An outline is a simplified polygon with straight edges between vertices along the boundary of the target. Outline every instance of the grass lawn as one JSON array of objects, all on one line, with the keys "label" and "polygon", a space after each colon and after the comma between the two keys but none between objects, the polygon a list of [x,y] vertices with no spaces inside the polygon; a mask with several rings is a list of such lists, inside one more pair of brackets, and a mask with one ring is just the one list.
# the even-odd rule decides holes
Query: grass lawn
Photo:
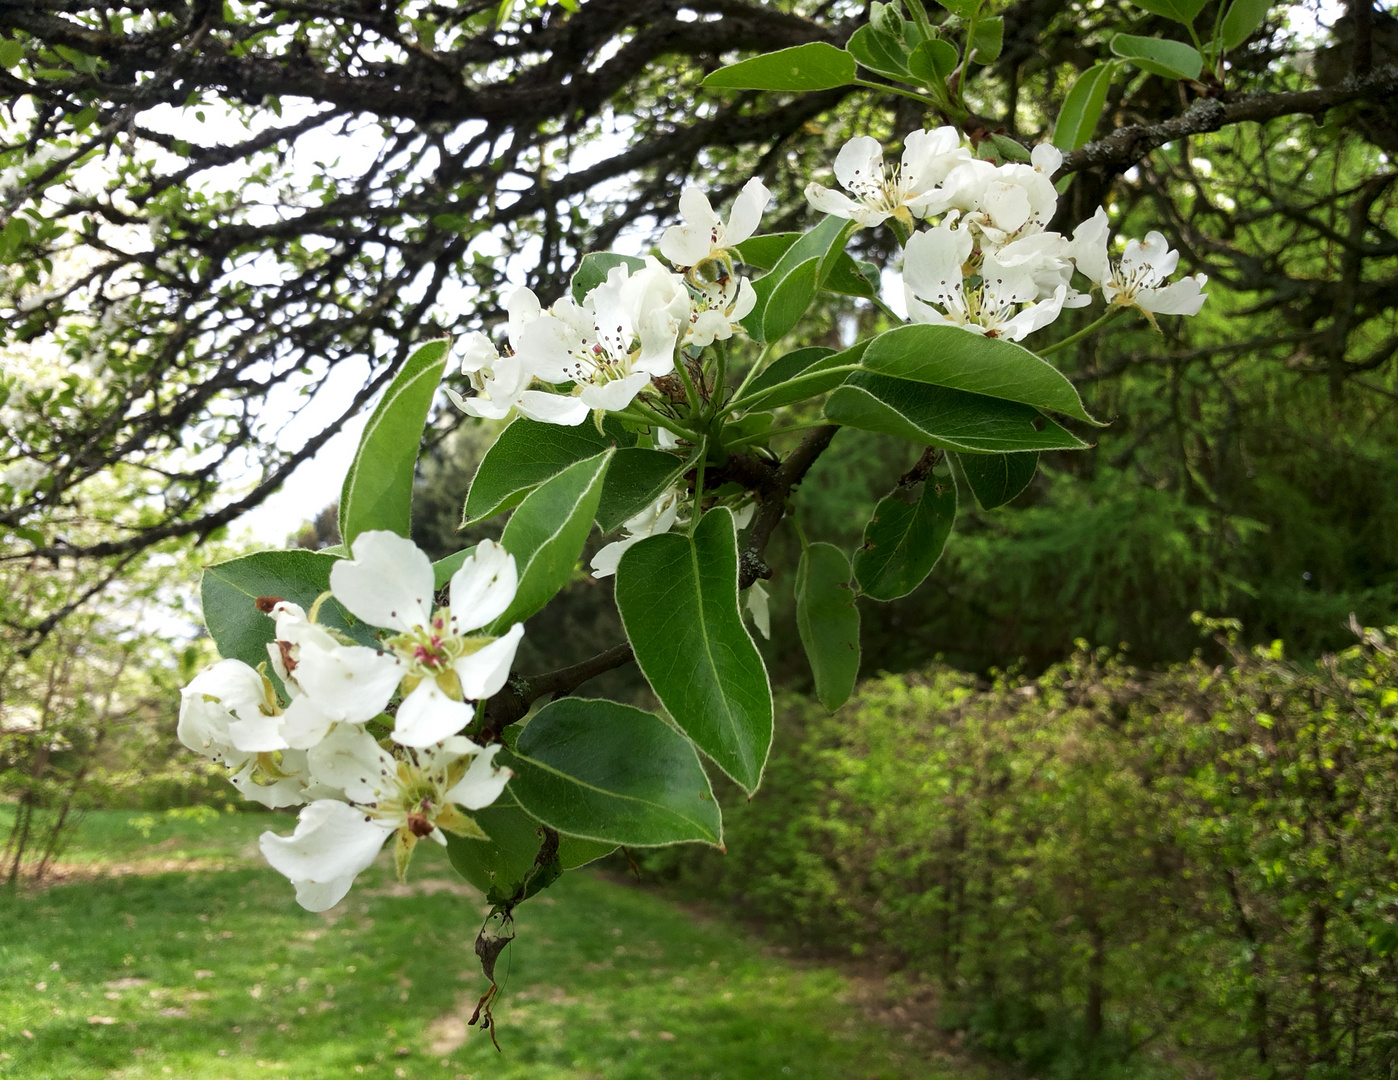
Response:
[{"label": "grass lawn", "polygon": [[498,966],[504,993],[496,1012],[503,1054],[465,1022],[485,985],[471,948],[485,908],[431,845],[419,845],[408,888],[397,885],[384,859],[361,878],[346,902],[322,916],[298,908],[289,883],[256,861],[254,839],[269,823],[290,832],[292,818],[233,814],[211,822],[146,820],[131,811],[89,814],[63,861],[139,871],[65,883],[37,893],[0,892],[0,1077],[45,1080],[101,1078],[334,1078],[696,1080],[823,1080],[969,1080],[968,1073],[936,1064],[863,1016],[849,1001],[850,984],[840,972],[771,957],[741,929],[704,920],[650,895],[581,870],[518,910],[518,937]]}]

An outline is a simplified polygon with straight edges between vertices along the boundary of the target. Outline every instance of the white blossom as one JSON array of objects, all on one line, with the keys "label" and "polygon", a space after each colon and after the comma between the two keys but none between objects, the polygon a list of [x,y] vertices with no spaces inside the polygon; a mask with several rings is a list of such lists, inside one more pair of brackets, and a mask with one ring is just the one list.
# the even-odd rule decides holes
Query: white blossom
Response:
[{"label": "white blossom", "polygon": [[1057,209],[1057,194],[1051,178],[1062,163],[1062,153],[1048,142],[1033,147],[1030,164],[1008,163],[997,166],[985,160],[968,160],[950,172],[939,189],[927,199],[926,216],[937,216],[953,209],[962,215],[962,225],[978,233],[982,247],[994,250],[1015,239],[1045,230]]},{"label": "white blossom", "polygon": [[683,223],[666,229],[660,240],[660,252],[678,269],[700,268],[696,280],[707,280],[702,268],[711,261],[732,264],[726,250],[747,239],[754,233],[771,195],[760,179],[754,178],[748,181],[735,199],[726,224],[713,210],[703,191],[694,185],[686,186],[680,198],[679,209]]},{"label": "white blossom", "polygon": [[755,308],[757,296],[751,284],[746,278],[731,274],[720,281],[700,287],[696,287],[690,325],[685,335],[684,344],[699,347],[707,346],[715,340],[726,340],[741,329],[741,321]]},{"label": "white blossom", "polygon": [[1154,324],[1154,316],[1160,314],[1197,315],[1207,296],[1201,292],[1208,279],[1203,273],[1166,283],[1177,267],[1179,254],[1169,248],[1165,237],[1157,231],[1148,232],[1144,241],[1133,239],[1128,242],[1119,261],[1113,264],[1107,250],[1109,227],[1106,213],[1100,206],[1095,215],[1075,230],[1072,245],[1072,254],[1079,270],[1102,289],[1104,299],[1116,306],[1137,308]]},{"label": "white blossom", "polygon": [[396,711],[393,739],[406,746],[426,747],[462,730],[475,714],[470,704],[496,693],[506,681],[524,626],[516,622],[501,638],[469,633],[491,624],[506,611],[514,599],[518,581],[514,557],[496,542],[485,539],[454,573],[449,584],[450,605],[433,611],[434,577],[431,561],[412,541],[387,531],[368,531],[353,539],[350,559],[337,562],[330,574],[331,593],[348,611],[369,624],[396,632],[383,644],[402,664],[404,698]]},{"label": "white blossom", "polygon": [[396,864],[401,880],[417,840],[428,837],[445,846],[444,830],[483,839],[485,834],[458,806],[473,810],[490,805],[500,795],[511,774],[491,763],[501,747],[482,748],[459,735],[417,750],[403,750],[400,758],[388,753],[362,728],[343,724],[309,753],[312,773],[320,782],[343,791],[346,801],[320,799],[301,811],[296,829],[289,837],[267,832],[260,837],[260,848],[270,864],[295,884],[298,902],[310,911],[324,911],[337,903],[348,891],[357,875],[370,865],[388,838],[396,834]]},{"label": "white blossom", "polygon": [[879,141],[865,135],[847,141],[837,156],[833,170],[839,183],[853,198],[813,182],[804,191],[813,208],[833,216],[854,220],[863,226],[875,226],[892,217],[910,227],[914,218],[924,217],[936,196],[936,189],[953,170],[972,159],[970,153],[962,144],[956,128],[945,126],[932,131],[919,130],[907,135],[901,165],[888,170],[883,163],[883,149]]},{"label": "white blossom", "polygon": [[598,579],[615,574],[621,557],[628,549],[646,537],[667,533],[676,525],[681,507],[682,493],[678,487],[671,487],[646,508],[623,523],[623,528],[627,534],[623,539],[607,544],[596,553],[591,564],[592,576]]},{"label": "white blossom", "polygon": [[0,485],[6,485],[19,494],[27,493],[35,489],[48,475],[50,471],[48,467],[42,463],[28,458],[18,458],[9,463],[0,473]]},{"label": "white blossom", "polygon": [[361,725],[384,711],[403,676],[403,665],[397,656],[370,647],[342,642],[324,627],[312,622],[300,606],[284,601],[273,606],[272,615],[276,622],[276,640],[267,646],[272,666],[292,698],[280,722],[278,734],[286,746],[305,750],[315,745],[337,721]]},{"label": "white blossom", "polygon": [[332,792],[316,784],[308,773],[305,752],[289,749],[279,735],[279,708],[270,682],[248,665],[236,659],[223,659],[196,676],[183,690],[176,735],[186,747],[230,769],[230,780],[244,796],[272,808],[291,806]]},{"label": "white blossom", "polygon": [[671,372],[680,333],[690,325],[691,299],[682,277],[665,269],[659,261],[649,256],[644,267],[634,273],[625,264],[611,268],[605,281],[591,291],[580,305],[567,296],[523,328],[516,354],[530,374],[546,383],[573,382],[575,398],[557,397],[558,414],[537,418],[563,425],[579,425],[592,410],[617,411],[626,408],[652,378]]},{"label": "white blossom", "polygon": [[[1001,264],[993,254],[983,254],[970,274],[967,267],[973,257],[974,239],[970,230],[945,223],[911,236],[905,249],[904,286],[909,315],[914,322],[957,326],[977,334],[1017,341],[1057,319],[1067,297],[1067,285],[1059,283],[1049,297],[1040,299],[1040,285],[1034,278],[1035,265],[1030,259],[1011,265]],[[967,277],[979,279],[968,285]]]}]

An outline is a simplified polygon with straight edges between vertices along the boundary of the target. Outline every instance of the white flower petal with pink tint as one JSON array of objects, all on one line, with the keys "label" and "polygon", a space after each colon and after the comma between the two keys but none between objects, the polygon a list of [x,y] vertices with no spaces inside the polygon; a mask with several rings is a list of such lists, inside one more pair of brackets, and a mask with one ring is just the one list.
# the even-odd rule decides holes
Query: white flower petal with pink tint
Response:
[{"label": "white flower petal with pink tint", "polygon": [[382,749],[372,735],[363,728],[355,725],[341,724],[324,739],[307,752],[309,771],[316,781],[340,790],[351,802],[374,803],[396,789],[397,763],[391,755]]},{"label": "white flower petal with pink tint", "polygon": [[359,534],[351,544],[352,559],[338,561],[331,569],[330,586],[335,598],[355,616],[375,626],[404,631],[426,625],[429,620],[433,595],[433,572],[430,560],[412,541],[389,531],[374,530]]}]

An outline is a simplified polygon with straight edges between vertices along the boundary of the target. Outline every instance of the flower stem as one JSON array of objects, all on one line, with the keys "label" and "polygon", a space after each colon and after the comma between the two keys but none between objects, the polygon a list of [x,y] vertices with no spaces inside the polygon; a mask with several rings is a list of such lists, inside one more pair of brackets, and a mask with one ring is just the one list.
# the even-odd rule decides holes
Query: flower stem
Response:
[{"label": "flower stem", "polygon": [[615,411],[612,415],[622,418],[664,428],[692,442],[699,441],[700,436],[694,431],[636,399],[624,410]]},{"label": "flower stem", "polygon": [[746,374],[735,392],[735,398],[740,397],[746,390],[748,386],[764,367],[775,345],[775,342],[768,342],[763,347],[752,367]]},{"label": "flower stem", "polygon": [[936,106],[937,102],[931,98],[893,85],[885,85],[857,78],[851,81],[853,85],[875,90],[886,94],[890,93],[906,97],[928,106]]},{"label": "flower stem", "polygon": [[1112,305],[1103,315],[1079,331],[1059,341],[1053,343],[1037,351],[1040,356],[1047,356],[1082,340],[1125,312],[1126,308],[1118,305]]},{"label": "flower stem", "polygon": [[686,397],[690,407],[691,415],[697,418],[700,414],[701,408],[699,396],[684,360],[682,352],[677,352],[674,364],[675,369],[679,375],[684,386]]},{"label": "flower stem", "polygon": [[702,438],[698,448],[694,490],[693,509],[689,525],[689,534],[692,536],[702,515],[702,500],[704,476],[708,447],[706,438]]}]

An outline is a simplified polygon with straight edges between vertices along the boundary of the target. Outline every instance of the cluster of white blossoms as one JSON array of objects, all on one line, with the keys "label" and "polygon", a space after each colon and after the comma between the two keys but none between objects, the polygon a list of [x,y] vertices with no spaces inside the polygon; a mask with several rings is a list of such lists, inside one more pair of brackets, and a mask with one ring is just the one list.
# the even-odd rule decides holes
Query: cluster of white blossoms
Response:
[{"label": "cluster of white blossoms", "polygon": [[469,415],[501,420],[513,410],[536,421],[576,427],[596,411],[623,411],[652,380],[675,372],[676,349],[696,350],[733,336],[757,300],[750,283],[736,273],[730,248],[751,236],[771,195],[763,184],[754,178],[739,192],[726,224],[716,215],[701,190],[686,187],[680,203],[685,223],[667,230],[659,247],[673,268],[650,255],[638,269],[621,262],[579,302],[566,296],[545,310],[532,290],[520,288],[507,299],[508,349],[503,354],[479,331],[464,336],[459,347],[461,369],[476,393],[468,398],[449,390],[452,400]]},{"label": "cluster of white blossoms", "polygon": [[[974,333],[1017,341],[1055,321],[1064,309],[1088,305],[1091,298],[1073,288],[1071,280],[1075,269],[1101,290],[1110,305],[1136,308],[1153,321],[1154,314],[1197,314],[1203,303],[1204,274],[1166,283],[1179,261],[1160,234],[1152,231],[1144,242],[1130,241],[1116,266],[1108,258],[1108,227],[1104,210],[1077,228],[1071,240],[1047,229],[1058,207],[1053,177],[1062,163],[1062,154],[1047,142],[1034,147],[1030,162],[1000,164],[974,158],[953,127],[909,134],[900,166],[886,167],[879,141],[866,137],[853,138],[839,151],[833,171],[848,195],[812,182],[805,193],[817,210],[871,227],[892,218],[911,233],[904,252],[904,293],[911,321],[958,326]],[[920,220],[931,227],[912,232]]]},{"label": "cluster of white blossoms", "polygon": [[[377,648],[358,644],[318,621],[300,606],[272,596],[259,600],[258,608],[274,621],[275,638],[268,646],[268,663],[287,693],[282,701],[269,674],[236,659],[221,659],[184,688],[177,735],[186,746],[231,769],[230,780],[247,797],[274,808],[304,805],[292,836],[263,833],[260,847],[271,865],[295,883],[298,902],[311,911],[325,910],[339,901],[392,835],[401,876],[418,838],[446,844],[444,831],[480,838],[484,834],[465,812],[493,804],[511,775],[492,763],[499,746],[481,747],[460,734],[475,715],[474,704],[499,691],[507,679],[524,627],[517,622],[498,637],[483,632],[506,613],[518,589],[515,559],[498,544],[484,540],[450,577],[449,604],[434,608],[434,571],[429,559],[411,541],[390,532],[370,531],[355,538],[349,558],[336,563],[330,574],[330,595],[353,616],[382,631]],[[372,720],[392,727],[382,744],[365,726]]]}]

